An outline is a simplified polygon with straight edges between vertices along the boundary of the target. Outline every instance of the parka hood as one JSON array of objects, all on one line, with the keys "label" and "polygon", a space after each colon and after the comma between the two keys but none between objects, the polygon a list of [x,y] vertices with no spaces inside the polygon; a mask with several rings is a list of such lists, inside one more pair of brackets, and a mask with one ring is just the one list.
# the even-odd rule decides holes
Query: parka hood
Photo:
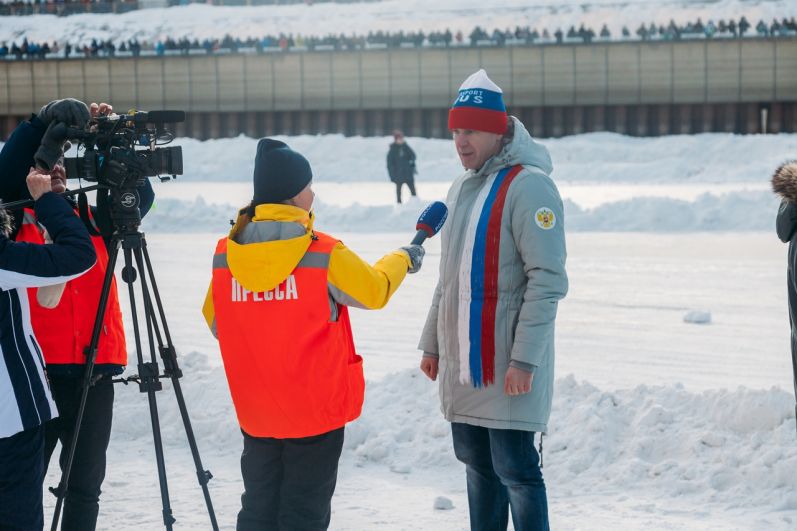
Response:
[{"label": "parka hood", "polygon": [[240,214],[228,237],[227,248],[227,259],[230,270],[234,278],[246,289],[253,292],[262,292],[272,290],[289,276],[305,254],[311,242],[312,236],[313,214],[298,207],[280,204],[263,204],[257,206],[253,218],[244,212]]},{"label": "parka hood", "polygon": [[776,221],[776,230],[781,241],[786,242],[790,241],[797,231],[797,161],[791,161],[780,166],[774,173],[771,180],[773,191],[783,199],[780,206]]},{"label": "parka hood", "polygon": [[506,167],[518,165],[533,166],[538,168],[548,176],[553,170],[553,164],[547,148],[533,139],[523,124],[513,116],[509,116],[514,124],[514,134],[512,140],[496,155],[486,161],[483,167],[473,173],[477,176],[487,176],[494,172]]}]

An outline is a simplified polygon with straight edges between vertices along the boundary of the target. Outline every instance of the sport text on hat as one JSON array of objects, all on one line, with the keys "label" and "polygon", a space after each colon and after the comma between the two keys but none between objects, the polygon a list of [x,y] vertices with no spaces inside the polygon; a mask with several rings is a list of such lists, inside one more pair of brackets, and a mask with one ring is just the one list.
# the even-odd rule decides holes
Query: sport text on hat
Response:
[{"label": "sport text on hat", "polygon": [[501,134],[506,132],[508,118],[503,100],[502,91],[488,76],[483,68],[465,79],[459,90],[458,95],[449,111],[448,130],[459,129],[466,129]]}]

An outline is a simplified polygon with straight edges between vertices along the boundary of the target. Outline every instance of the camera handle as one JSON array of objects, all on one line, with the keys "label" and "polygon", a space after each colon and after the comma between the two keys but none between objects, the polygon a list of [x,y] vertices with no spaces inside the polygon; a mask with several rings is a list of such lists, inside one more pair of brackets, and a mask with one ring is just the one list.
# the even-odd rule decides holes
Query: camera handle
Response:
[{"label": "camera handle", "polygon": [[[204,469],[201,460],[179,380],[182,375],[177,363],[176,352],[171,339],[143,233],[136,230],[122,231],[117,230],[112,238],[108,264],[87,355],[81,398],[67,459],[58,487],[50,490],[58,497],[50,531],[57,531],[62,506],[66,492],[89,389],[95,382],[93,373],[103,321],[106,310],[120,246],[123,250],[125,264],[121,278],[128,286],[129,301],[131,308],[139,375],[115,381],[126,383],[130,380],[138,382],[140,392],[147,392],[148,398],[162,503],[163,522],[167,530],[171,531],[176,520],[172,515],[169,497],[162,441],[155,393],[163,388],[159,378],[164,377],[171,379],[197,473],[198,481],[202,489],[213,531],[219,530],[207,485],[212,476],[211,472]],[[136,270],[133,266],[133,259],[140,274],[140,280],[150,357],[150,361],[144,361],[133,285],[137,279]],[[161,376],[156,357],[155,340],[164,365],[164,372]]]}]

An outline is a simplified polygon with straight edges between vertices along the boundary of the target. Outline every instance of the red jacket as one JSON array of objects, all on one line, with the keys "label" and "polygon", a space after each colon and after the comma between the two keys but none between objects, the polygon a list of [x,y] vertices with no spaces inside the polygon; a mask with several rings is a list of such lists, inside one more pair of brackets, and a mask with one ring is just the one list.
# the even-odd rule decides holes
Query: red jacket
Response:
[{"label": "red jacket", "polygon": [[[85,350],[89,345],[108,262],[108,252],[101,236],[90,236],[97,255],[96,264],[85,274],[68,282],[58,305],[51,310],[38,305],[36,294],[38,288],[29,288],[28,292],[31,320],[35,335],[41,347],[47,364],[86,364]],[[96,364],[127,365],[127,354],[122,316],[119,304],[115,280],[113,278],[98,348]],[[23,221],[16,238],[18,242],[44,243],[43,233],[32,210],[25,209]]]}]

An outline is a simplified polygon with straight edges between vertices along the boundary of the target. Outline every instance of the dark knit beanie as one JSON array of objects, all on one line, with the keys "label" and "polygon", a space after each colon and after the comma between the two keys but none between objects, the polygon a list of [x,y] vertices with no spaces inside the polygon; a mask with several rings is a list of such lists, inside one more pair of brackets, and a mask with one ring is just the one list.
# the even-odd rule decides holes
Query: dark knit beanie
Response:
[{"label": "dark knit beanie", "polygon": [[254,187],[253,200],[253,205],[269,203],[278,203],[294,197],[300,193],[312,180],[312,173],[310,165],[305,157],[291,149],[283,142],[267,138],[259,140],[255,162],[253,180]]}]

